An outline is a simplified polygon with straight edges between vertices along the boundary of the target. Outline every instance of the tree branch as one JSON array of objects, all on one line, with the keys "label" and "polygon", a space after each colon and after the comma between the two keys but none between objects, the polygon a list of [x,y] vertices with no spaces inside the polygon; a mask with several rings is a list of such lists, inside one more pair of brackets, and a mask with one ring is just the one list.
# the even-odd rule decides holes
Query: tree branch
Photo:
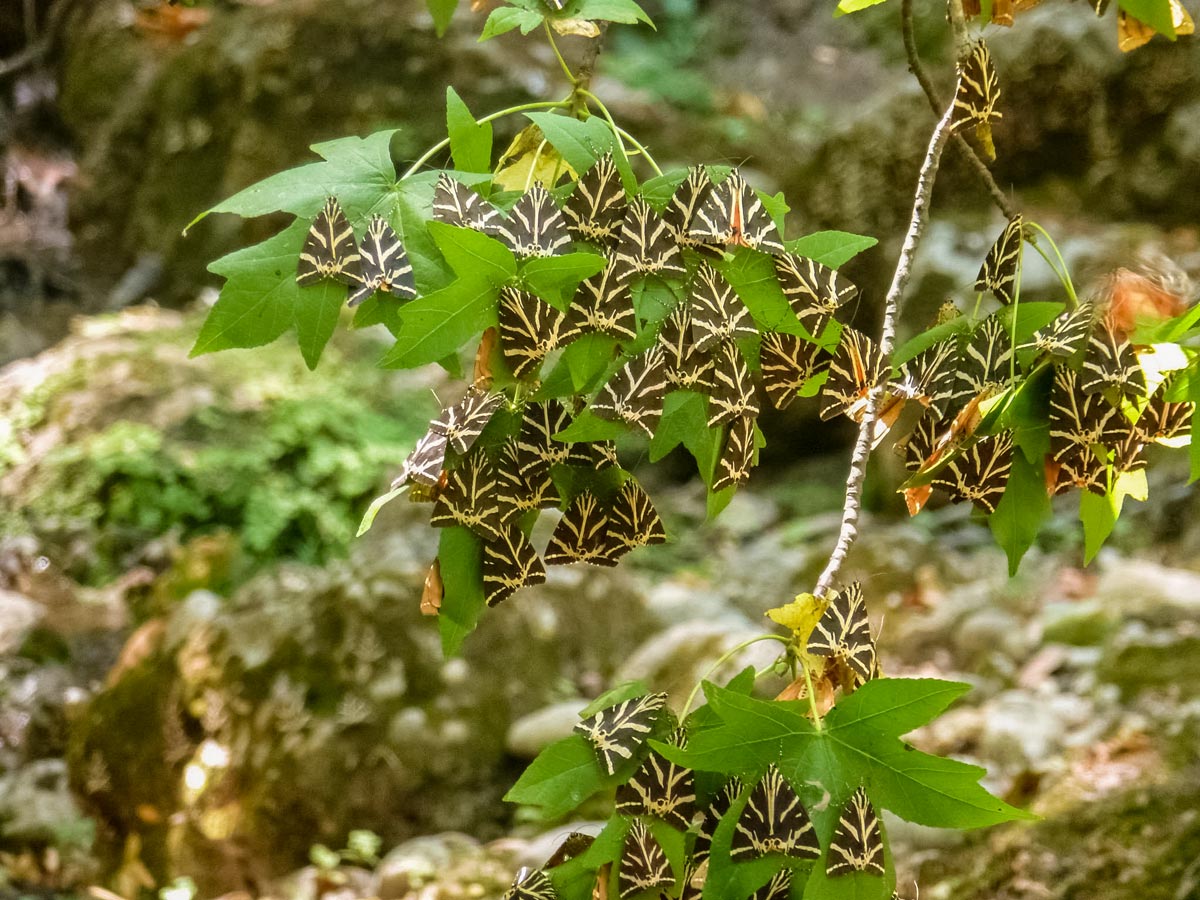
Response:
[{"label": "tree branch", "polygon": [[[919,58],[914,33],[913,10],[913,0],[901,0],[902,34],[910,71],[918,81],[934,113],[939,115],[945,106]],[[961,134],[955,133],[952,138],[957,149],[982,182],[994,202],[1008,220],[1014,218],[1018,211],[998,185],[987,166]],[[961,2],[957,5],[961,12]],[[951,7],[956,3],[952,0]]]},{"label": "tree branch", "polygon": [[[928,209],[942,153],[950,135],[953,105],[946,109],[932,134],[920,172],[909,226],[901,249],[892,281],[884,300],[884,315],[879,344],[882,371],[889,372],[900,301],[911,274],[912,266],[928,217]],[[819,597],[830,590],[850,549],[857,537],[857,529],[866,464],[872,449],[879,404],[885,389],[885,382],[874,387],[869,394],[867,408],[860,423],[847,478],[842,520],[836,545],[823,572],[818,579],[814,592]]]},{"label": "tree branch", "polygon": [[602,50],[607,35],[608,21],[598,22],[599,35],[588,43],[578,66],[573,85],[572,100],[572,113],[578,115],[587,109],[587,94],[594,76],[598,57]]}]

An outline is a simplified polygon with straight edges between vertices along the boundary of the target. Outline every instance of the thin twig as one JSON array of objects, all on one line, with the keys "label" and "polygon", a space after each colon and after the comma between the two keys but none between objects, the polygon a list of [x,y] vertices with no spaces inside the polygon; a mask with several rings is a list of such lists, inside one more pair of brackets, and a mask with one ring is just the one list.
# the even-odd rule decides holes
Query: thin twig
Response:
[{"label": "thin twig", "polygon": [[[913,9],[913,0],[901,0],[902,34],[910,71],[918,81],[935,115],[940,113],[946,108],[919,57],[914,34]],[[1008,219],[1014,218],[1018,211],[998,185],[989,169],[973,148],[961,134],[955,133],[952,138],[957,149],[981,181],[996,205]]]},{"label": "thin twig", "polygon": [[970,38],[967,28],[967,23],[962,0],[947,0],[950,20],[955,39],[956,59],[959,63],[965,62],[970,53]]},{"label": "thin twig", "polygon": [[[884,300],[884,316],[879,343],[882,371],[889,372],[900,300],[911,274],[913,261],[928,218],[928,209],[942,153],[951,132],[952,106],[947,108],[932,134],[920,172],[909,226],[901,249],[892,281]],[[847,555],[856,538],[866,464],[871,451],[879,404],[884,392],[884,384],[880,383],[870,392],[853,451],[846,486],[842,521],[835,547],[814,591],[817,596],[823,596],[830,590]]]},{"label": "thin twig", "polygon": [[582,112],[586,112],[587,104],[586,96],[590,89],[591,83],[594,76],[598,57],[603,48],[607,33],[608,22],[599,22],[599,35],[587,44],[586,48],[577,68],[574,82],[573,105],[573,113],[578,117]]}]

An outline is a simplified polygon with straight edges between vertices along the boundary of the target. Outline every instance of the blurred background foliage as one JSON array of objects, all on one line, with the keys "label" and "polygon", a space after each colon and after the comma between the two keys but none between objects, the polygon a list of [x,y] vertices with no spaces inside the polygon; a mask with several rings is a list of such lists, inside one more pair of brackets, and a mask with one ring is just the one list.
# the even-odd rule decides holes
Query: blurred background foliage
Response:
[{"label": "blurred background foliage", "polygon": [[[397,126],[396,158],[413,159],[444,133],[444,89],[451,83],[476,113],[566,92],[548,47],[514,33],[476,44],[486,10],[461,9],[442,40],[421,0],[220,0],[188,7],[127,0],[59,0],[0,6],[0,135],[7,185],[0,222],[0,572],[0,897],[78,892],[100,883],[124,897],[174,890],[166,900],[237,892],[279,896],[499,896],[517,864],[540,862],[555,842],[541,823],[497,800],[527,760],[571,723],[584,700],[624,677],[685,693],[718,655],[761,628],[761,612],[814,580],[835,528],[848,430],[817,426],[810,406],[764,417],[764,466],[718,524],[704,524],[702,493],[668,465],[653,487],[675,541],[616,573],[564,571],[486,622],[459,660],[445,662],[417,604],[434,543],[407,503],[391,504],[367,540],[351,540],[364,506],[387,484],[447,384],[438,372],[400,375],[378,370],[379,336],[339,333],[318,373],[307,373],[293,345],[186,359],[217,280],[205,271],[211,259],[278,231],[284,220],[210,217],[183,238],[182,228],[202,209],[273,172],[308,160],[310,143]],[[1045,816],[1045,822],[952,839],[889,820],[900,869],[930,897],[1193,897],[1200,888],[1196,769],[1200,528],[1180,453],[1152,465],[1154,506],[1122,519],[1113,546],[1084,572],[1073,508],[1064,507],[1012,583],[985,530],[958,508],[900,522],[894,462],[885,452],[867,486],[871,518],[846,574],[876,584],[884,668],[890,674],[947,674],[978,686],[951,718],[913,743],[987,765],[990,789]],[[593,88],[663,164],[735,163],[791,203],[790,235],[832,227],[879,237],[846,271],[863,290],[857,319],[874,324],[933,117],[907,71],[892,5],[834,21],[828,2],[664,0],[646,5],[658,28],[613,28]],[[1156,40],[1132,55],[1116,52],[1114,14],[1097,20],[1083,0],[1048,0],[989,38],[1004,88],[995,177],[1060,242],[1078,284],[1095,288],[1118,266],[1169,271],[1181,285],[1200,274],[1200,42]],[[921,330],[946,297],[965,292],[1001,220],[960,159],[948,152],[902,325]],[[917,0],[917,42],[944,95],[953,80],[938,4]],[[1054,293],[1050,271],[1029,266],[1022,296]],[[497,124],[499,144],[515,134],[516,121]]]}]

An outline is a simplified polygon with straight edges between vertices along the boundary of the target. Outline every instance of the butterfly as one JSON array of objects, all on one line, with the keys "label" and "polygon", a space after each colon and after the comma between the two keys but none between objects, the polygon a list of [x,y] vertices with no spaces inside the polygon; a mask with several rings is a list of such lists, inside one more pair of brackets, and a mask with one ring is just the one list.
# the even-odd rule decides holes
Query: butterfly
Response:
[{"label": "butterfly", "polygon": [[454,226],[470,228],[491,236],[498,235],[500,225],[503,220],[498,210],[479,195],[444,172],[439,175],[434,193],[433,202],[433,220]]},{"label": "butterfly", "polygon": [[717,244],[743,246],[771,253],[783,253],[784,248],[775,224],[756,193],[752,190],[735,168],[722,183],[713,187],[711,194],[697,209],[688,233],[692,239]]},{"label": "butterfly", "polygon": [[1153,394],[1137,420],[1135,428],[1140,439],[1147,443],[1161,443],[1169,446],[1191,436],[1191,422],[1196,404],[1189,402],[1169,402],[1165,398],[1169,383],[1164,383]]},{"label": "butterfly", "polygon": [[679,246],[673,239],[671,232],[663,218],[642,198],[636,198],[628,203],[621,225],[618,243],[614,255],[618,280],[623,283],[638,275],[653,274],[682,276],[686,273]]},{"label": "butterfly", "polygon": [[579,239],[603,244],[615,239],[626,205],[626,197],[619,173],[609,152],[600,157],[595,163],[578,181],[574,191],[563,206],[563,213],[572,234]]},{"label": "butterfly", "polygon": [[[497,500],[501,509],[501,522],[508,523],[515,517],[532,510],[559,507],[560,498],[551,476],[550,468],[528,464],[516,439],[509,438],[501,448],[497,470]],[[522,474],[523,470],[528,472],[528,476]]]},{"label": "butterfly", "polygon": [[502,351],[515,376],[520,379],[536,372],[547,355],[560,347],[571,335],[565,333],[565,317],[562,312],[546,303],[534,294],[507,286],[500,290],[498,316]]},{"label": "butterfly", "polygon": [[596,332],[606,334],[620,341],[633,341],[637,335],[637,322],[629,284],[621,282],[617,276],[617,265],[610,261],[603,271],[581,282],[575,294],[565,327],[567,332]]},{"label": "butterfly", "polygon": [[622,486],[608,512],[608,525],[606,535],[608,542],[623,551],[631,550],[638,547],[666,542],[667,536],[660,518],[646,492],[634,478],[630,477]]},{"label": "butterfly", "polygon": [[776,872],[768,882],[751,895],[750,900],[785,900],[790,894],[793,877],[791,868],[784,868]]},{"label": "butterfly", "polygon": [[720,345],[714,359],[713,386],[710,394],[708,426],[713,427],[730,422],[740,417],[756,418],[760,411],[754,388],[754,384],[747,366],[737,345],[732,342]]},{"label": "butterfly", "polygon": [[879,349],[872,339],[856,329],[845,327],[842,332],[841,340],[830,364],[829,376],[822,389],[822,407],[819,414],[824,421],[843,413],[855,420],[861,419],[871,392],[883,378],[882,358]]},{"label": "butterfly", "polygon": [[624,900],[644,891],[672,886],[674,881],[667,855],[661,845],[640,820],[634,820],[625,839],[624,848],[619,862],[618,887],[620,900]]},{"label": "butterfly", "polygon": [[860,786],[842,807],[837,826],[831,841],[826,864],[826,876],[837,877],[862,872],[880,876],[885,875],[884,852],[880,822],[864,788]]},{"label": "butterfly", "polygon": [[574,730],[582,735],[592,744],[602,768],[609,775],[613,775],[621,764],[631,759],[653,731],[660,715],[666,704],[667,695],[663,693],[651,693],[638,697],[629,699],[601,710],[575,725]]},{"label": "butterfly", "polygon": [[471,388],[459,402],[444,409],[440,415],[429,423],[431,431],[445,436],[451,447],[460,455],[466,455],[489,422],[503,400],[503,395],[499,393],[479,390]]},{"label": "butterfly", "polygon": [[798,391],[814,376],[828,367],[829,359],[820,346],[796,335],[768,331],[763,337],[760,349],[760,365],[764,387],[771,402],[778,409],[782,410],[788,407]]},{"label": "butterfly", "polygon": [[1023,244],[1023,219],[1021,215],[1017,215],[1007,223],[1003,231],[989,250],[978,273],[974,289],[979,292],[990,292],[1002,303],[1007,305],[1013,303],[1020,266]]},{"label": "butterfly", "polygon": [[565,219],[548,190],[540,183],[536,183],[523,194],[512,208],[508,219],[501,221],[497,229],[498,236],[518,257],[545,257],[565,254],[571,250],[572,240]]},{"label": "butterfly", "polygon": [[1096,456],[1090,447],[1072,447],[1057,460],[1047,460],[1046,465],[1048,481],[1052,486],[1052,494],[1059,494],[1073,487],[1101,496],[1108,494],[1108,466],[1104,460]]},{"label": "butterfly", "polygon": [[432,486],[438,483],[443,469],[448,440],[446,436],[431,429],[418,441],[413,450],[406,459],[401,474],[393,483],[393,489],[407,482],[413,481],[426,486]]},{"label": "butterfly", "polygon": [[707,256],[718,257],[722,255],[723,247],[719,244],[708,242],[690,235],[689,230],[695,217],[696,211],[707,201],[713,190],[712,182],[703,166],[693,166],[688,172],[686,177],[673,194],[662,216],[672,236],[679,246],[693,249]]},{"label": "butterfly", "polygon": [[793,788],[783,777],[778,768],[773,763],[750,793],[747,803],[737,821],[730,846],[730,858],[734,861],[757,858],[769,853],[779,853],[799,859],[814,859],[820,856],[820,846],[810,817]]},{"label": "butterfly", "polygon": [[953,406],[957,407],[973,398],[1006,384],[1012,375],[1012,349],[1009,335],[1000,319],[995,316],[989,316],[981,322],[960,356],[954,393],[950,399]]},{"label": "butterfly", "polygon": [[544,583],[546,579],[545,566],[521,530],[511,525],[506,525],[500,529],[498,538],[485,543],[483,549],[482,578],[486,603],[490,606],[496,606],[522,587]]},{"label": "butterfly", "polygon": [[989,159],[996,158],[991,135],[991,124],[1002,118],[1002,113],[995,108],[1000,94],[998,78],[987,47],[981,39],[972,45],[965,61],[960,64],[951,120],[951,129],[956,130],[967,125],[972,126],[978,139]]},{"label": "butterfly", "polygon": [[1013,448],[1011,433],[1005,432],[981,439],[950,461],[932,480],[931,485],[946,489],[954,502],[969,500],[977,507],[990,514],[995,512],[996,505],[1005,492],[1011,468]]},{"label": "butterfly", "polygon": [[662,406],[667,384],[662,347],[655,346],[629,360],[625,365],[601,390],[589,407],[596,416],[611,421],[620,420],[641,430],[648,437],[652,437],[662,414]]},{"label": "butterfly", "polygon": [[543,870],[522,867],[517,873],[512,884],[503,896],[502,900],[557,900],[557,894],[549,877]]},{"label": "butterfly", "polygon": [[[1118,47],[1123,52],[1129,52],[1147,44],[1157,32],[1155,28],[1139,20],[1122,8],[1118,10]],[[1173,28],[1176,35],[1191,35],[1194,31],[1194,23],[1190,15],[1179,0],[1169,0],[1168,7],[1171,15]],[[1097,16],[1102,16],[1109,6],[1109,0],[1092,0],[1092,5]]]},{"label": "butterfly", "polygon": [[409,299],[414,298],[417,294],[413,277],[413,269],[398,235],[380,215],[372,217],[359,249],[361,260],[362,283],[351,291],[348,303],[351,308],[378,291]]},{"label": "butterfly", "polygon": [[482,450],[477,449],[449,474],[446,485],[436,497],[429,524],[434,527],[461,525],[469,528],[489,540],[498,540],[502,536],[501,509],[497,497],[497,480],[493,467]]},{"label": "butterfly", "polygon": [[839,275],[837,271],[806,257],[786,253],[774,257],[774,266],[781,289],[791,308],[812,337],[819,336],[838,309],[856,297],[858,293],[857,287]]},{"label": "butterfly", "polygon": [[552,466],[567,463],[572,453],[571,445],[561,441],[553,440],[553,436],[566,429],[572,418],[560,401],[552,399],[542,403],[529,403],[525,407],[517,442],[521,476],[529,480],[536,474],[544,472],[548,473]]},{"label": "butterfly", "polygon": [[608,538],[609,522],[606,510],[601,507],[596,497],[590,491],[584,491],[575,498],[557,524],[544,554],[544,559],[547,565],[561,565],[583,562],[606,567],[617,566],[619,557],[614,544]]},{"label": "butterfly", "polygon": [[749,310],[724,278],[707,264],[701,264],[695,275],[689,298],[692,337],[694,345],[701,352],[708,351],[718,344],[742,338],[752,338],[758,334]]},{"label": "butterfly", "polygon": [[934,413],[935,417],[939,419],[943,417],[954,394],[956,371],[959,355],[957,341],[952,338],[937,342],[898,366],[898,378],[889,385],[889,391],[907,399],[916,399]]},{"label": "butterfly", "polygon": [[744,416],[734,420],[730,426],[728,435],[717,465],[717,476],[712,485],[712,490],[716,492],[728,487],[741,485],[749,480],[750,471],[754,464],[755,444],[754,436],[755,418]]},{"label": "butterfly", "polygon": [[1058,358],[1069,358],[1074,356],[1087,345],[1095,317],[1095,311],[1092,304],[1086,301],[1077,305],[1075,309],[1064,312],[1048,325],[1034,333],[1030,341],[1019,346],[1020,351],[1032,351],[1038,354],[1045,354]]},{"label": "butterfly", "polygon": [[363,283],[362,259],[353,230],[336,197],[328,197],[323,208],[316,216],[308,232],[298,260],[296,281],[301,286],[308,286],[330,279],[356,287]]},{"label": "butterfly", "polygon": [[687,303],[681,303],[675,307],[665,320],[657,336],[657,343],[663,349],[666,381],[674,388],[706,392],[711,390],[713,365],[711,357],[698,349],[693,338],[691,314]]},{"label": "butterfly", "polygon": [[1106,323],[1101,323],[1093,333],[1087,347],[1080,377],[1080,388],[1085,393],[1093,393],[1112,387],[1123,395],[1143,398],[1146,394],[1145,374],[1131,345]]},{"label": "butterfly", "polygon": [[562,842],[546,861],[544,865],[547,869],[554,868],[563,864],[578,856],[590,848],[595,841],[595,837],[582,832],[572,831],[564,838]]},{"label": "butterfly", "polygon": [[[635,774],[624,784],[617,788],[615,806],[616,813],[632,816],[654,816],[683,831],[688,828],[696,812],[696,795],[693,771],[668,760],[660,754],[652,750]],[[677,732],[670,741],[675,746],[682,746],[682,735]]]},{"label": "butterfly", "polygon": [[692,852],[692,861],[697,868],[709,857],[713,835],[721,820],[744,791],[744,786],[740,778],[733,776],[715,793],[700,824]]},{"label": "butterfly", "polygon": [[815,626],[807,645],[808,652],[815,656],[831,658],[842,670],[849,670],[849,679],[853,686],[860,686],[872,678],[876,670],[876,649],[872,636],[864,598],[859,583],[855,582],[834,596]]},{"label": "butterfly", "polygon": [[1058,462],[1067,454],[1099,444],[1113,444],[1125,435],[1121,427],[1126,418],[1099,393],[1087,394],[1080,391],[1078,372],[1065,366],[1056,366],[1054,374],[1054,382],[1050,393],[1049,432],[1052,457]]},{"label": "butterfly", "polygon": [[942,421],[926,416],[918,420],[909,436],[896,442],[896,449],[904,454],[906,470],[914,472],[926,469],[937,461],[934,455],[942,428]]}]

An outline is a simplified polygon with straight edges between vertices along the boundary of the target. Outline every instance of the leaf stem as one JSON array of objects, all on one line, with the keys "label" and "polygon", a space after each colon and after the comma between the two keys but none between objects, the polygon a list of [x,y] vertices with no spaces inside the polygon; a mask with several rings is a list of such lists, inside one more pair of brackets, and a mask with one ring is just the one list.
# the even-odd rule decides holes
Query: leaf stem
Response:
[{"label": "leaf stem", "polygon": [[815,729],[820,733],[823,729],[823,724],[821,715],[816,701],[814,688],[810,673],[807,665],[801,659],[801,665],[803,670],[810,707],[811,714]]},{"label": "leaf stem", "polygon": [[576,77],[567,64],[558,47],[549,24],[547,20],[543,19],[543,27],[551,48],[566,77],[573,89],[578,82]]},{"label": "leaf stem", "polygon": [[624,145],[625,140],[634,147],[635,152],[644,158],[657,175],[663,175],[662,171],[647,149],[630,134],[618,125],[605,105],[596,95],[589,90],[584,89],[578,91],[579,94],[594,103],[618,139],[618,144],[625,159],[629,161],[629,155]]},{"label": "leaf stem", "polygon": [[769,634],[763,634],[739,643],[728,651],[720,656],[706,671],[690,692],[680,714],[681,720],[686,717],[704,681],[715,671],[747,647],[762,641],[773,640],[785,644],[789,644],[789,639],[781,635]]},{"label": "leaf stem", "polygon": [[[569,98],[564,100],[554,101],[537,101],[513,106],[488,115],[478,120],[478,124],[484,124],[511,115],[530,110],[560,108],[570,106]],[[439,141],[422,154],[401,177],[400,181],[407,179],[416,173],[429,159],[442,150],[449,146],[450,141],[448,137]]]},{"label": "leaf stem", "polygon": [[1035,222],[1027,221],[1025,226],[1039,233],[1048,241],[1057,259],[1059,265],[1055,266],[1040,246],[1036,236],[1031,242],[1059,278],[1067,292],[1070,302],[1070,308],[1074,309],[1078,304],[1078,299],[1068,268],[1062,255],[1054,240],[1044,228]]},{"label": "leaf stem", "polygon": [[[900,300],[911,274],[913,261],[923,233],[941,156],[950,135],[953,109],[952,105],[947,107],[932,134],[920,171],[910,220],[891,283],[884,301],[884,314],[879,343],[882,371],[889,372]],[[842,520],[836,544],[813,592],[818,597],[823,596],[830,590],[850,549],[857,537],[857,529],[867,462],[873,445],[874,428],[885,385],[882,381],[870,391],[866,410],[860,423],[847,478]]]}]

